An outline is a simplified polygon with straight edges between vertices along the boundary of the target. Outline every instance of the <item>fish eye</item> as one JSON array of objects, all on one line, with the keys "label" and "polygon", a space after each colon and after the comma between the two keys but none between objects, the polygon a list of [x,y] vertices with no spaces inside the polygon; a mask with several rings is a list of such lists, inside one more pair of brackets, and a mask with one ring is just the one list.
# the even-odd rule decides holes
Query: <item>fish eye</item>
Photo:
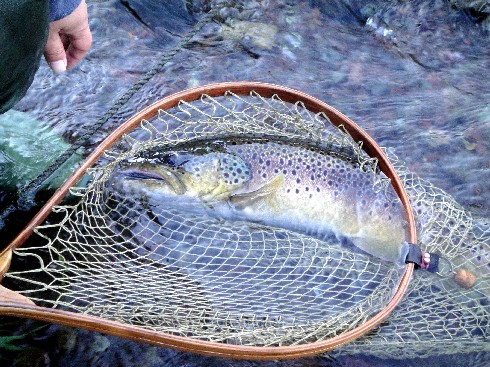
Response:
[{"label": "fish eye", "polygon": [[166,152],[158,155],[153,158],[153,163],[158,164],[160,164],[176,168],[184,164],[189,160],[189,156],[185,154],[176,152]]},{"label": "fish eye", "polygon": [[164,152],[153,151],[149,152],[145,152],[127,160],[128,163],[146,163],[160,165],[164,165],[173,168],[177,168],[182,165],[186,163],[189,159],[189,155],[184,153],[176,152]]},{"label": "fish eye", "polygon": [[177,155],[174,153],[164,153],[166,154],[162,154],[156,158],[155,163],[163,164],[171,166],[175,166],[177,163]]}]

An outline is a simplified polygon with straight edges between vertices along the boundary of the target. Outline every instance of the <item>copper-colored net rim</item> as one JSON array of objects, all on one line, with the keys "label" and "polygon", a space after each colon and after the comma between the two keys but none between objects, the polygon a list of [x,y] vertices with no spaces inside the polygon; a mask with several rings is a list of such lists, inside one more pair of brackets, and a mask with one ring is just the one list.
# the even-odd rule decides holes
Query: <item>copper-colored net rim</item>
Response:
[{"label": "copper-colored net rim", "polygon": [[[337,336],[321,341],[293,346],[265,347],[243,346],[204,341],[158,332],[82,314],[35,306],[30,300],[0,286],[0,314],[19,317],[23,317],[77,327],[165,347],[202,354],[241,359],[286,359],[310,356],[331,350],[363,335],[386,319],[402,298],[406,291],[414,268],[414,264],[409,263],[405,267],[402,277],[392,298],[383,310],[361,325]],[[416,243],[416,234],[414,218],[409,200],[401,180],[387,157],[374,140],[361,128],[346,116],[327,104],[306,94],[287,88],[270,84],[250,82],[230,82],[206,85],[176,93],[160,100],[130,118],[105,139],[55,193],[41,209],[21,233],[16,237],[0,255],[0,275],[6,272],[12,250],[22,245],[32,233],[34,228],[42,223],[49,214],[53,206],[61,202],[68,192],[107,149],[111,147],[121,136],[137,127],[143,119],[148,119],[156,114],[160,109],[166,110],[176,106],[181,101],[191,102],[200,98],[204,94],[214,97],[221,96],[228,91],[238,95],[249,95],[253,90],[266,99],[276,95],[282,100],[291,103],[301,101],[312,113],[324,112],[335,126],[343,125],[355,141],[362,141],[362,147],[370,156],[378,159],[378,166],[389,178],[403,205],[408,225],[406,241],[412,243]]]}]

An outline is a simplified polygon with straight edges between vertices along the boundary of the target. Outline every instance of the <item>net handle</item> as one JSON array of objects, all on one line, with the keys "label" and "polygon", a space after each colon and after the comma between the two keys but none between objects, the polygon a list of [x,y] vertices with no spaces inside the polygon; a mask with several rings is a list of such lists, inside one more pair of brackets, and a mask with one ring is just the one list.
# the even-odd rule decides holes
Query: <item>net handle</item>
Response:
[{"label": "net handle", "polygon": [[[158,113],[158,110],[166,110],[178,105],[180,101],[189,102],[200,99],[203,93],[212,97],[223,96],[227,91],[239,95],[249,95],[252,91],[265,98],[276,96],[282,100],[291,103],[302,102],[308,110],[315,113],[324,112],[334,126],[342,125],[355,141],[362,142],[362,149],[370,156],[378,159],[378,165],[381,170],[390,180],[403,205],[407,223],[406,242],[416,243],[416,230],[413,212],[402,182],[388,158],[374,140],[359,126],[343,114],[327,104],[307,94],[288,88],[276,85],[256,82],[228,82],[207,85],[186,90],[166,97],[147,107],[117,128],[95,149],[52,196],[19,234],[0,255],[0,259],[7,257],[12,250],[21,246],[33,232],[34,228],[42,223],[55,205],[59,204],[69,191],[82,177],[85,173],[100,157],[108,149],[125,134],[137,127],[143,119],[148,119]],[[231,345],[214,342],[207,342],[149,330],[138,327],[126,325],[96,317],[34,306],[26,302],[10,302],[0,298],[0,314],[53,322],[69,326],[74,326],[135,340],[195,353],[243,359],[283,359],[303,357],[313,355],[331,350],[363,335],[386,319],[402,298],[406,291],[414,269],[413,262],[405,265],[402,277],[392,298],[385,308],[360,326],[332,338],[317,342],[301,345],[278,347],[260,347]]]}]

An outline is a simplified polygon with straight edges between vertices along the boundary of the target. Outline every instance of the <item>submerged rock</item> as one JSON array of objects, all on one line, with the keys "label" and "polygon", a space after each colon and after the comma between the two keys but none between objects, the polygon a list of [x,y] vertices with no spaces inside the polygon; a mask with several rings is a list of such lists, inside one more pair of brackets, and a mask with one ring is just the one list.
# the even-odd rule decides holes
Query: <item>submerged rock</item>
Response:
[{"label": "submerged rock", "polygon": [[243,40],[247,38],[253,45],[263,49],[271,49],[275,43],[275,37],[279,29],[274,25],[257,22],[243,21],[237,21],[228,26],[224,26],[222,33],[224,38],[236,40]]},{"label": "submerged rock", "polygon": [[[21,187],[38,176],[54,162],[70,146],[55,131],[33,116],[27,113],[11,110],[0,116],[0,187],[4,190],[14,190]],[[72,170],[81,157],[73,157],[65,166],[68,170],[51,179],[50,184],[55,187],[59,186]]]}]

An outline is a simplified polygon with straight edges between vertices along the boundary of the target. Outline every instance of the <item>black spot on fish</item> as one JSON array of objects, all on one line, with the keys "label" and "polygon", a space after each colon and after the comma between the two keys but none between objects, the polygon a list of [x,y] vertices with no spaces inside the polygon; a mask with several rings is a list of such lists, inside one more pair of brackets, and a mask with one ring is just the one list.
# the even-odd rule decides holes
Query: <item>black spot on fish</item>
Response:
[{"label": "black spot on fish", "polygon": [[307,187],[309,186],[305,187],[305,191],[309,191],[309,187]]},{"label": "black spot on fish", "polygon": [[295,190],[296,194],[299,194],[299,189],[297,189]]},{"label": "black spot on fish", "polygon": [[241,168],[237,168],[237,173],[240,173],[238,174],[242,173],[242,169]]},{"label": "black spot on fish", "polygon": [[298,184],[302,181],[301,180],[300,178],[297,178],[296,181]]},{"label": "black spot on fish", "polygon": [[270,160],[267,160],[266,162],[266,166],[270,166],[271,163]]},{"label": "black spot on fish", "polygon": [[262,175],[263,178],[266,178],[267,176],[266,172],[265,174],[264,172]]},{"label": "black spot on fish", "polygon": [[315,178],[314,174],[311,174],[310,178],[313,182],[315,179]]},{"label": "black spot on fish", "polygon": [[292,175],[296,175],[296,170],[292,169],[294,170],[291,171]]},{"label": "black spot on fish", "polygon": [[283,172],[283,174],[287,174],[288,170],[287,172],[287,169],[285,169],[281,172]]},{"label": "black spot on fish", "polygon": [[316,189],[317,192],[320,192],[320,188],[318,186]]},{"label": "black spot on fish", "polygon": [[233,181],[235,184],[239,182],[238,178],[235,178]]}]

